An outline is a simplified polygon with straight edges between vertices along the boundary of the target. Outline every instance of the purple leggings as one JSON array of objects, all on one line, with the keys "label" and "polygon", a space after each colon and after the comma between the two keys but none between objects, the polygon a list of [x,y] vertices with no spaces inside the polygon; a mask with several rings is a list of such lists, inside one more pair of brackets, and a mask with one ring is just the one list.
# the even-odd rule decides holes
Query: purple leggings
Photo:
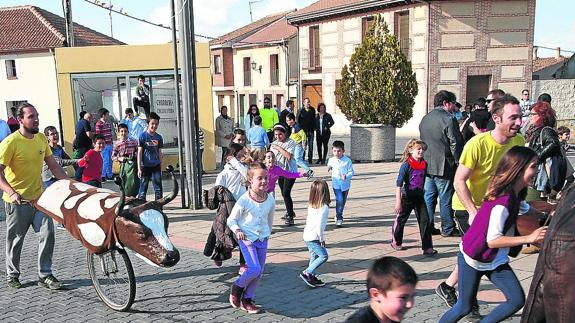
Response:
[{"label": "purple leggings", "polygon": [[244,289],[244,293],[242,298],[252,299],[253,298],[257,285],[263,274],[264,270],[268,243],[268,239],[266,238],[263,240],[250,241],[246,240],[239,240],[239,247],[245,259],[247,267],[247,270],[236,280],[235,285]]}]

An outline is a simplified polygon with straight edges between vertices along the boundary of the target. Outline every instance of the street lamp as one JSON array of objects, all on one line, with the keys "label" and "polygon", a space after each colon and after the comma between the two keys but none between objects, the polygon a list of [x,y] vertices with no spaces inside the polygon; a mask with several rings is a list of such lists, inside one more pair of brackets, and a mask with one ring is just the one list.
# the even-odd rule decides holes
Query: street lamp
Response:
[{"label": "street lamp", "polygon": [[259,64],[259,68],[256,62],[254,61],[252,61],[251,64],[252,69],[255,71],[255,70],[259,70],[259,71],[261,75],[262,70],[262,66],[260,65]]}]

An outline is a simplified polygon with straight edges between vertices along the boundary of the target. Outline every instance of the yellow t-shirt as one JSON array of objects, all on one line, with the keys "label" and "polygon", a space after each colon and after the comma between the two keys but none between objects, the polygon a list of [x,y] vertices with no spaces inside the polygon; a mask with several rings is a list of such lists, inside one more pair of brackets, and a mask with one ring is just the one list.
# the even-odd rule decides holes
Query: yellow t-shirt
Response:
[{"label": "yellow t-shirt", "polygon": [[[467,187],[471,190],[472,199],[476,207],[480,206],[487,190],[490,178],[494,174],[499,162],[505,153],[514,146],[525,146],[525,140],[522,135],[518,135],[512,138],[507,144],[503,145],[496,142],[491,135],[491,131],[475,136],[468,141],[464,147],[459,163],[464,166],[472,170],[471,177],[466,181]],[[452,207],[455,210],[466,210],[456,193],[453,194]]]},{"label": "yellow t-shirt", "polygon": [[[32,139],[26,139],[18,130],[0,143],[0,164],[6,166],[4,173],[6,179],[13,189],[21,195],[23,199],[30,200],[39,198],[43,189],[41,177],[41,173],[44,159],[52,154],[45,135],[41,133],[35,134]],[[9,194],[3,193],[3,201],[10,202]]]}]

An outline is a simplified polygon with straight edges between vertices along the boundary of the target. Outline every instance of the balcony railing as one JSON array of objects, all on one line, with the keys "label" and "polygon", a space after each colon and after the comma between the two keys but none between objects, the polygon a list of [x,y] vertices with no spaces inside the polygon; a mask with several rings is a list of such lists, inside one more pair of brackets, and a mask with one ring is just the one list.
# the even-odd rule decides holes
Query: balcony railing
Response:
[{"label": "balcony railing", "polygon": [[244,80],[243,85],[246,86],[251,86],[251,70],[244,70]]},{"label": "balcony railing", "polygon": [[321,68],[322,65],[321,60],[321,49],[306,49],[302,51],[302,55],[301,59],[302,63],[304,69],[308,69],[312,70]]},{"label": "balcony railing", "polygon": [[270,85],[279,85],[279,69],[271,69],[270,72]]}]

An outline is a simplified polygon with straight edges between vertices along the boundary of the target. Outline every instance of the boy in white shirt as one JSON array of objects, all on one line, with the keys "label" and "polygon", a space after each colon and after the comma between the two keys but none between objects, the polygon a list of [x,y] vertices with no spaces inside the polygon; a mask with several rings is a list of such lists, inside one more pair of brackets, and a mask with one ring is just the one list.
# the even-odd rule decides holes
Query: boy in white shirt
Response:
[{"label": "boy in white shirt", "polygon": [[343,212],[349,191],[352,177],[355,175],[351,159],[345,155],[344,142],[337,140],[332,143],[332,149],[333,157],[330,158],[327,164],[328,170],[332,172],[332,186],[336,200],[336,226],[341,227],[343,224]]}]

